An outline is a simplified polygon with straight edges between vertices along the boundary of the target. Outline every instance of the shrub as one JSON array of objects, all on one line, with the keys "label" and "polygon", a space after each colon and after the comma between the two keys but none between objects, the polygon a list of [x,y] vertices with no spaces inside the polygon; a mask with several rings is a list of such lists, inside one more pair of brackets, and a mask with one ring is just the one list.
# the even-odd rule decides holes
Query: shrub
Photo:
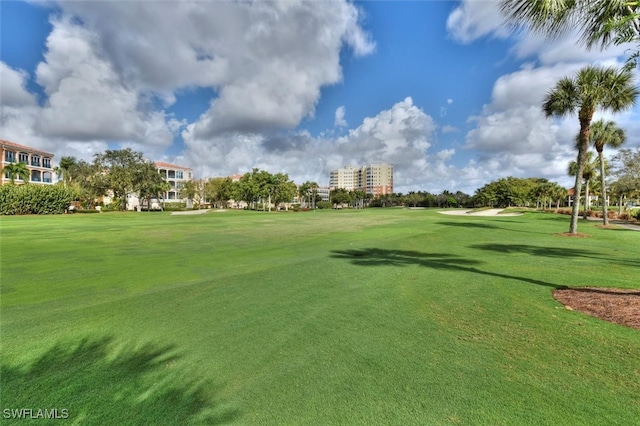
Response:
[{"label": "shrub", "polygon": [[622,212],[618,217],[618,219],[623,220],[627,220],[631,219],[631,216],[629,212]]},{"label": "shrub", "polygon": [[186,208],[186,203],[180,202],[176,203],[172,202],[170,203],[165,203],[164,210],[167,211],[184,211]]},{"label": "shrub", "polygon": [[332,207],[332,206],[331,202],[327,201],[321,201],[316,203],[316,207],[319,209],[331,209]]},{"label": "shrub", "polygon": [[102,211],[115,211],[119,210],[119,204],[114,202],[111,203],[106,205],[102,208]]},{"label": "shrub", "polygon": [[65,212],[76,196],[76,192],[72,189],[56,185],[34,185],[30,184],[20,185],[9,185],[0,185],[0,214],[5,215],[38,214],[61,214]]}]

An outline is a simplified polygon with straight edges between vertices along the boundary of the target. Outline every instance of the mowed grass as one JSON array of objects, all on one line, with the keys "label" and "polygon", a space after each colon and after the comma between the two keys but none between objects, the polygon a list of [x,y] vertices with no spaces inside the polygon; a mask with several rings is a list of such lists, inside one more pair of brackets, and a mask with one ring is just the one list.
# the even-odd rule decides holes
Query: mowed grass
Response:
[{"label": "mowed grass", "polygon": [[637,424],[640,417],[640,332],[565,309],[550,296],[553,289],[564,286],[640,287],[640,231],[598,229],[596,223],[580,223],[580,229],[592,238],[569,238],[552,235],[566,231],[569,217],[530,212],[518,217],[449,217],[430,210],[373,209],[362,211],[324,211],[300,213],[213,212],[195,216],[172,216],[161,213],[114,213],[41,217],[1,217],[1,409],[67,409],[68,420],[80,424],[384,424],[549,425]]}]

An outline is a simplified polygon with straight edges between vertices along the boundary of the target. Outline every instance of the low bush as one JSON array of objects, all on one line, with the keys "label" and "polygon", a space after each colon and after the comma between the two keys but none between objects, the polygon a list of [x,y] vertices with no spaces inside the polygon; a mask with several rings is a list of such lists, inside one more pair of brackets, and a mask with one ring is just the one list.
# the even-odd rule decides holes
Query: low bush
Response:
[{"label": "low bush", "polygon": [[48,214],[61,214],[65,212],[76,196],[76,192],[72,189],[56,185],[35,185],[31,184],[19,185],[13,185],[9,184],[0,186],[0,215]]},{"label": "low bush", "polygon": [[175,203],[171,202],[172,203],[165,203],[164,210],[167,211],[184,211],[186,208],[186,203],[182,203],[182,202]]}]

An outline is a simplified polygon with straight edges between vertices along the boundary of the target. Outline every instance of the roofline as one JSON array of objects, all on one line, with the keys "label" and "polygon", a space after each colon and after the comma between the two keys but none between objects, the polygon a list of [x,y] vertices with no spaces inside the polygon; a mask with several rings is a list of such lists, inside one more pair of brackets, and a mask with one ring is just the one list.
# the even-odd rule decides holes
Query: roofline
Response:
[{"label": "roofline", "polygon": [[12,148],[19,149],[25,151],[29,151],[37,153],[46,155],[54,158],[54,154],[35,148],[24,145],[18,144],[17,143],[1,139],[0,140],[0,146],[1,146],[5,148]]}]

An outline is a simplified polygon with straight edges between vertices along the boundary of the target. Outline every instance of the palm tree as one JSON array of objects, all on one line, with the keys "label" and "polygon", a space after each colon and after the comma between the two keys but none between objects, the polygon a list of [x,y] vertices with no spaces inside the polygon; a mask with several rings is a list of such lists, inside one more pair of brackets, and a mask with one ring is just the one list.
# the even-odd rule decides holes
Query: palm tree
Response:
[{"label": "palm tree", "polygon": [[[509,21],[517,25],[526,25],[535,32],[550,37],[556,37],[576,29],[580,30],[580,41],[590,48],[597,44],[602,48],[640,40],[640,2],[633,0],[523,0],[501,0],[501,11]],[[638,56],[637,50],[630,59],[632,63]]]},{"label": "palm tree", "polygon": [[556,184],[553,188],[551,192],[551,196],[553,200],[554,198],[556,202],[556,210],[558,210],[560,206],[560,202],[566,200],[567,196],[567,190],[561,186]]},{"label": "palm tree", "polygon": [[611,121],[606,122],[600,119],[591,126],[591,139],[599,157],[601,194],[602,192],[603,225],[608,225],[606,188],[605,175],[605,161],[603,153],[605,145],[615,148],[623,144],[626,139],[626,134],[624,130],[616,126],[615,122]]},{"label": "palm tree", "polygon": [[[590,184],[595,177],[597,177],[597,167],[596,163],[593,159],[593,152],[589,151],[586,155],[585,162],[582,173],[582,179],[584,180],[585,190],[585,206],[583,216],[586,221],[587,218],[587,212],[590,206]],[[568,175],[575,176],[578,171],[578,163],[575,161],[570,161],[568,168]],[[575,196],[578,200],[581,194],[577,190]]]},{"label": "palm tree", "polygon": [[11,184],[15,184],[15,180],[16,178],[20,179],[26,183],[30,182],[29,181],[30,175],[30,171],[25,162],[21,162],[17,163],[12,163],[7,165],[2,169],[1,173],[7,173]]},{"label": "palm tree", "polygon": [[61,158],[57,173],[59,173],[59,176],[62,176],[63,182],[65,186],[68,186],[71,180],[71,169],[77,165],[77,161],[75,157],[66,156]]},{"label": "palm tree", "polygon": [[631,72],[627,69],[619,70],[594,66],[588,66],[578,71],[574,78],[566,77],[561,79],[545,98],[542,108],[547,117],[556,116],[560,117],[577,112],[580,125],[578,145],[577,170],[575,183],[576,201],[573,203],[569,233],[576,234],[579,208],[579,196],[581,189],[583,171],[590,138],[590,127],[593,116],[597,108],[618,112],[632,107],[640,91],[634,86]]}]

